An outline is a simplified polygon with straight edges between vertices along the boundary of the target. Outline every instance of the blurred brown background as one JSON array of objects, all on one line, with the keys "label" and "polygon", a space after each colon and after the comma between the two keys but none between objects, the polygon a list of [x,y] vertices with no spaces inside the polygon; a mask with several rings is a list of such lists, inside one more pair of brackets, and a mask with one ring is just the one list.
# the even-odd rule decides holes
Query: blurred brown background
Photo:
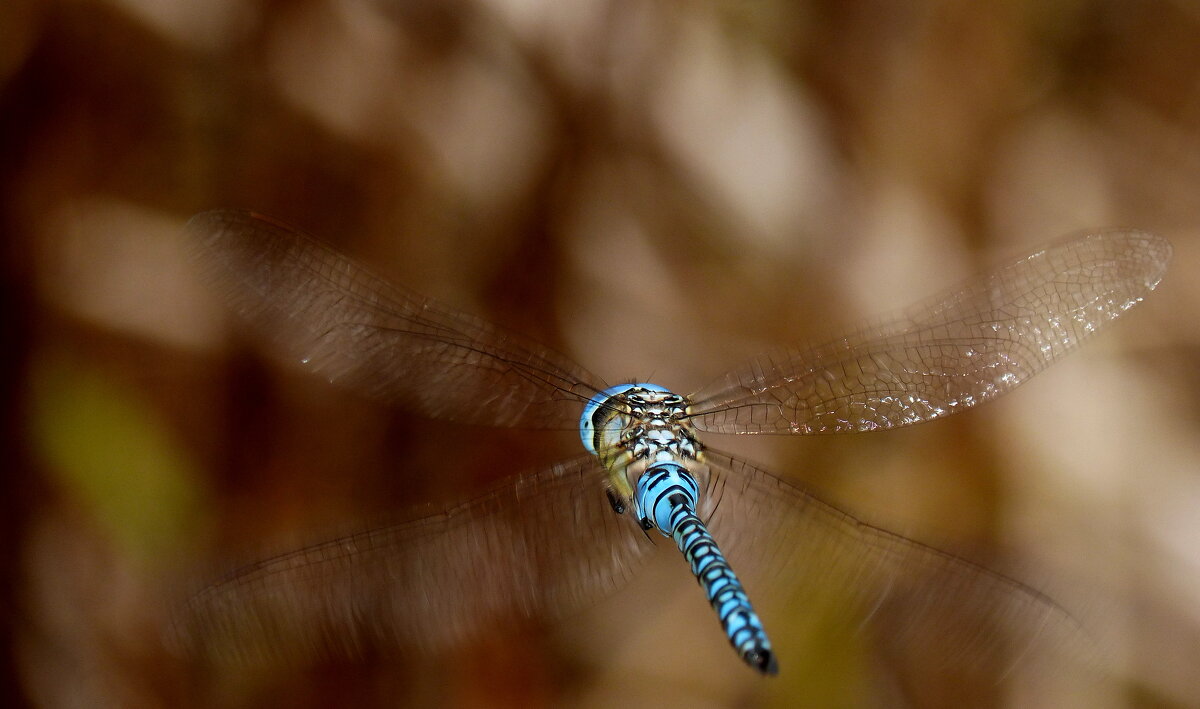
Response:
[{"label": "blurred brown background", "polygon": [[[0,6],[0,151],[6,458],[0,515],[4,649],[0,703],[9,706],[871,706],[916,705],[1162,707],[1200,706],[1200,469],[1196,258],[1200,242],[1200,6],[1186,2],[728,2],[708,3],[479,1],[8,0]],[[806,339],[916,299],[1071,230],[1130,225],[1162,233],[1176,244],[1175,264],[1158,293],[1078,354],[999,403],[937,424],[864,437],[718,441],[897,530],[984,558],[1002,549],[1048,580],[1064,603],[1108,607],[1102,635],[1111,680],[1026,683],[1016,676],[965,698],[941,690],[928,667],[824,655],[796,620],[780,622],[782,676],[763,681],[736,661],[680,563],[566,621],[497,634],[446,655],[225,673],[192,666],[160,649],[160,579],[198,559],[221,560],[310,540],[322,530],[425,500],[450,499],[577,450],[573,434],[478,430],[420,421],[277,368],[239,339],[184,257],[181,226],[192,213],[215,206],[248,207],[298,225],[404,284],[551,344],[609,381],[638,376],[687,392],[767,346]]]}]

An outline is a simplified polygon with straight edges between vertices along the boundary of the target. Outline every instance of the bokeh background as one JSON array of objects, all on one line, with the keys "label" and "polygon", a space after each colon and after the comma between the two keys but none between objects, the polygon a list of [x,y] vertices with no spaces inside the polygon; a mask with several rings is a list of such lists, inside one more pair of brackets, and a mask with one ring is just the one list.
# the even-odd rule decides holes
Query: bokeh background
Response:
[{"label": "bokeh background", "polygon": [[[454,706],[465,707],[996,706],[1181,707],[1200,705],[1200,380],[1194,367],[1200,312],[1200,6],[1180,0],[945,2],[704,2],[481,0],[208,0],[8,0],[0,5],[0,194],[5,458],[0,509],[3,633],[0,703],[9,706]],[[688,392],[770,345],[806,340],[917,299],[1070,231],[1133,225],[1171,238],[1176,261],[1159,291],[1085,349],[998,403],[935,424],[870,436],[719,441],[886,526],[977,558],[1014,560],[1070,607],[1103,607],[1106,679],[1004,677],[969,690],[947,687],[918,660],[827,648],[805,618],[777,618],[783,675],[764,681],[736,662],[681,563],[650,571],[623,591],[564,621],[505,628],[448,653],[225,671],[173,656],[161,647],[164,581],[197,563],[219,565],[422,501],[456,499],[501,478],[575,452],[573,434],[472,429],[422,421],[280,368],[240,338],[185,257],[182,226],[191,213],[215,206],[249,207],[301,226],[397,281],[548,343],[611,382],[637,376]]]}]

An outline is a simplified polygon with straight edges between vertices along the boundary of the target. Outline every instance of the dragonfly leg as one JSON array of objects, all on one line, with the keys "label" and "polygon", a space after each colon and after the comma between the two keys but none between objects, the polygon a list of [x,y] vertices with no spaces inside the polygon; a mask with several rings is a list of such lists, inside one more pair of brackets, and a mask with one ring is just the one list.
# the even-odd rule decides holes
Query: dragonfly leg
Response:
[{"label": "dragonfly leg", "polygon": [[626,509],[626,503],[615,491],[609,488],[605,491],[610,505],[615,513],[619,515],[623,515]]}]

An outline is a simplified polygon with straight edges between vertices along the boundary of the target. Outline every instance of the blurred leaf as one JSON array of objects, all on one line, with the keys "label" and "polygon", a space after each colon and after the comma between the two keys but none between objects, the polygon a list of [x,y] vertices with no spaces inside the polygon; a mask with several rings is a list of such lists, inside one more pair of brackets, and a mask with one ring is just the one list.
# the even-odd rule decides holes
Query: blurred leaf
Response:
[{"label": "blurred leaf", "polygon": [[34,445],[48,470],[68,493],[88,508],[124,553],[150,559],[177,545],[196,516],[200,493],[193,464],[144,402],[88,364],[59,356],[43,357],[32,373],[31,424]]},{"label": "blurred leaf", "polygon": [[771,683],[766,706],[774,707],[796,706],[796,697],[804,697],[803,706],[826,707],[858,707],[870,704],[868,659],[865,635],[847,628],[843,616],[831,610],[839,606],[838,592],[833,589],[825,589],[827,595],[815,595],[802,613],[773,614],[768,630],[776,642],[781,671],[777,679]]}]

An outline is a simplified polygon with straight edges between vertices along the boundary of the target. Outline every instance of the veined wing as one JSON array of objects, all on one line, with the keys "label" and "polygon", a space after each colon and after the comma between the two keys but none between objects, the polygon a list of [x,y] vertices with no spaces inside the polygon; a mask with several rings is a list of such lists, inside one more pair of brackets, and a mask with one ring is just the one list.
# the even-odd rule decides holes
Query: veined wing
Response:
[{"label": "veined wing", "polygon": [[253,213],[233,210],[214,210],[194,216],[187,224],[206,276],[222,288],[228,300],[256,335],[265,337],[278,353],[329,379],[373,398],[431,417],[476,424],[544,428],[575,428],[582,403],[605,384],[563,356],[540,345],[383,280],[361,266],[298,231]]},{"label": "veined wing", "polygon": [[[714,536],[743,580],[751,598],[761,598],[792,613],[822,614],[844,630],[867,632],[873,643],[902,652],[935,657],[942,667],[1002,674],[1027,654],[1044,657],[1053,652],[1063,659],[1093,658],[1095,649],[1077,620],[1047,595],[1015,579],[962,558],[867,523],[800,488],[746,462],[708,449],[704,456],[710,470],[701,516],[710,517]],[[763,617],[770,628],[770,614]]]},{"label": "veined wing", "polygon": [[189,655],[222,661],[273,658],[302,662],[326,655],[357,654],[365,649],[445,648],[504,618],[555,618],[578,610],[626,583],[653,544],[629,515],[616,515],[607,501],[605,476],[590,455],[535,474],[508,480],[481,497],[459,505],[270,558],[241,568],[194,594],[173,616],[171,642]]},{"label": "veined wing", "polygon": [[692,395],[691,420],[697,429],[725,433],[833,433],[885,429],[931,420],[983,402],[1011,390],[1075,348],[1086,338],[1142,300],[1160,282],[1172,254],[1170,243],[1158,236],[1140,231],[1107,231],[1055,244],[960,287],[914,305],[896,316],[874,323],[818,347],[786,349],[761,355]]}]

